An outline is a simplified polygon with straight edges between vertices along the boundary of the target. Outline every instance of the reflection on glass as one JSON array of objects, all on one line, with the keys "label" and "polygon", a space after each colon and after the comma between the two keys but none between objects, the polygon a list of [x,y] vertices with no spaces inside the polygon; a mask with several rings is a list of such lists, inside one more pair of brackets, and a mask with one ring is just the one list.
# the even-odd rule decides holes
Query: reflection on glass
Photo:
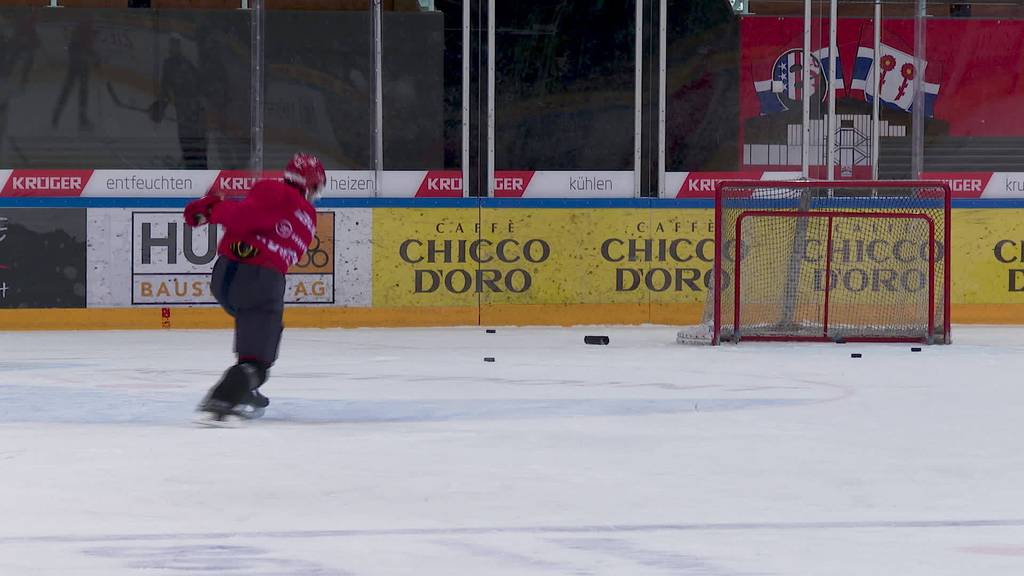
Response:
[{"label": "reflection on glass", "polygon": [[[265,60],[265,166],[283,166],[297,149],[318,155],[329,169],[373,169],[373,133],[374,89],[372,33],[370,13],[366,10],[321,11],[295,11],[273,10],[266,13]],[[360,5],[369,7],[365,0]]]},{"label": "reflection on glass", "polygon": [[592,170],[632,170],[634,143],[634,68],[635,4],[631,2],[595,2],[518,0],[498,2],[496,12],[495,164],[497,169]]},{"label": "reflection on glass", "polygon": [[[960,192],[978,195],[986,187],[1013,193],[1021,186],[1013,174],[1024,170],[1020,142],[1024,129],[1016,112],[1024,102],[1024,91],[1015,80],[1020,67],[1018,45],[1024,37],[1020,7],[1000,2],[965,6],[928,3],[923,21],[924,47],[921,54],[915,35],[917,2],[887,2],[880,4],[881,22],[876,48],[872,3],[840,3],[837,33],[838,57],[836,91],[835,177],[870,177],[872,165],[872,138],[878,138],[878,176],[884,179],[914,177],[915,124],[924,149],[923,167],[924,177],[950,179]],[[773,74],[784,67],[779,58],[785,51],[800,48],[803,22],[798,3],[754,2],[750,6],[757,16],[744,17],[742,27],[741,110],[744,169],[788,170],[799,164],[792,157],[799,150],[801,122],[794,114],[800,103],[788,100],[787,76]],[[812,164],[822,164],[826,131],[822,121],[828,102],[814,95],[811,123]],[[812,23],[812,48],[816,51],[828,45],[828,3],[816,3]],[[829,59],[817,52],[815,89],[825,90]],[[879,121],[876,128],[872,121],[876,71],[878,76]],[[997,173],[993,177],[965,174],[974,171]]]},{"label": "reflection on glass", "polygon": [[740,109],[740,35],[739,18],[725,1],[713,0],[668,0],[666,64],[666,171],[730,171],[739,169],[738,140]]},{"label": "reflection on glass", "polygon": [[[461,2],[449,2],[444,12],[407,11],[403,12],[384,12],[382,22],[384,143],[384,168],[388,170],[408,170],[458,168],[460,164],[462,74],[461,69]],[[454,17],[458,33],[446,38],[445,31],[453,27],[446,21]],[[452,139],[447,155],[444,139],[446,135]],[[453,128],[445,131],[446,118]]]},{"label": "reflection on glass", "polygon": [[7,8],[0,10],[0,148],[0,165],[9,168],[245,168],[249,159],[249,25],[246,11],[176,10]]}]

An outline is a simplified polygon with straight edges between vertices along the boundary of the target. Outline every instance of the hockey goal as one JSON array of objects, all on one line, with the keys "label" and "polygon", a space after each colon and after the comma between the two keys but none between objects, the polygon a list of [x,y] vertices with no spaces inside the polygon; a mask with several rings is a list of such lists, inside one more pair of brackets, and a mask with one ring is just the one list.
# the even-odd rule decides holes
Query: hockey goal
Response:
[{"label": "hockey goal", "polygon": [[850,341],[950,343],[950,188],[942,182],[920,181],[723,181],[717,186],[715,205],[715,253],[714,279],[706,301],[701,325],[681,328],[677,340],[682,343],[711,343],[746,340]]}]

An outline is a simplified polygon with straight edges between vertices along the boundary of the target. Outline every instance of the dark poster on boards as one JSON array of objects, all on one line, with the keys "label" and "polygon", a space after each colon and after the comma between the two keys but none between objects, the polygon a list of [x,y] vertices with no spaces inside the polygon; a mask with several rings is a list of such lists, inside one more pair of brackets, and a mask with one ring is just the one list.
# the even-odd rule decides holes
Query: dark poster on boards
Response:
[{"label": "dark poster on boards", "polygon": [[41,209],[7,208],[0,210],[0,308],[77,308],[86,306],[86,209]]}]

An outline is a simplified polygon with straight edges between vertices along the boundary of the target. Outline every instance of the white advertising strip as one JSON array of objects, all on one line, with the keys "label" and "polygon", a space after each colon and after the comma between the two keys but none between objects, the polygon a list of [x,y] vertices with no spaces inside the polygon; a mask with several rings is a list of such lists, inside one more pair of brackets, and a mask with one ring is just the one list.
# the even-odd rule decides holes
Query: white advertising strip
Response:
[{"label": "white advertising strip", "polygon": [[780,180],[794,180],[800,178],[800,172],[770,171],[749,171],[745,172],[666,172],[666,197],[673,198],[698,197],[714,197],[715,190],[718,183],[724,180],[761,180],[765,181]]},{"label": "white advertising strip", "polygon": [[921,175],[924,180],[940,180],[946,182],[952,190],[954,197],[966,198],[1006,199],[1011,198],[1024,198],[1024,172],[971,172],[949,173],[930,173],[926,172]]},{"label": "white advertising strip", "polygon": [[327,180],[323,196],[328,197],[371,197],[375,195],[375,175],[373,170],[330,170],[326,172]]},{"label": "white advertising strip", "polygon": [[440,195],[462,197],[461,173],[457,171],[435,171],[417,170],[415,171],[383,171],[382,176],[382,185],[379,195],[375,192],[374,171],[327,171],[327,184],[324,197],[388,197],[409,198],[419,196],[436,196]]},{"label": "white advertising strip", "polygon": [[[199,197],[212,187],[229,192],[242,192],[250,187],[256,179],[243,171],[134,170],[96,170],[82,189],[82,196],[128,197]],[[635,196],[635,185],[632,171],[498,171],[495,176],[495,189],[498,196],[513,197],[584,198],[626,198]],[[384,171],[381,191],[375,189],[374,172],[370,170],[328,170],[324,197],[349,197],[353,198],[382,197],[408,198],[415,197],[463,197],[461,173],[456,170]]]},{"label": "white advertising strip", "polygon": [[[535,171],[525,187],[522,196],[531,198],[542,197],[567,198],[631,198],[635,195],[634,171]],[[495,191],[500,193],[508,186],[508,182],[502,182],[505,172],[500,171],[495,175],[496,184]],[[517,190],[505,190],[513,196]],[[509,171],[510,175],[518,173]]]},{"label": "white advertising strip", "polygon": [[409,198],[419,196],[429,197],[434,196],[459,197],[463,195],[461,180],[461,172],[440,170],[434,171],[419,170],[415,171],[383,171],[382,176],[382,185],[379,195],[375,191],[374,171],[327,171],[327,185],[323,197],[380,197]]},{"label": "white advertising strip", "polygon": [[211,187],[220,173],[216,170],[95,170],[82,191],[82,196],[133,197],[162,196],[167,197],[196,197],[204,195]]},{"label": "white advertising strip", "polygon": [[[9,197],[42,196],[70,196],[142,198],[182,198],[199,197],[211,189],[243,194],[257,179],[245,171],[189,170],[18,170],[0,169],[0,190]],[[549,171],[503,170],[496,172],[494,186],[497,196],[509,198],[634,198],[635,189],[632,171]],[[364,198],[463,197],[462,174],[457,170],[384,171],[381,193],[375,189],[374,172],[369,170],[333,170],[327,172],[326,198]],[[921,178],[948,182],[957,198],[1024,198],[1024,172],[925,172]],[[729,179],[786,180],[799,178],[799,172],[750,170],[741,172],[665,172],[666,198],[711,197],[718,182]]]},{"label": "white advertising strip", "polygon": [[[993,174],[987,183],[981,190],[980,197],[989,198],[1024,198],[1024,173],[1018,172],[1000,172]],[[955,180],[949,182],[955,194],[977,194],[977,188],[973,185],[978,181],[974,179],[963,179],[959,183]],[[959,186],[962,182],[965,186]]]},{"label": "white advertising strip", "polygon": [[[243,171],[191,170],[96,170],[83,190],[83,196],[146,197],[198,197],[204,195],[216,184],[219,190],[240,193],[252,186],[256,179]],[[367,170],[328,171],[324,196],[335,197],[371,197],[375,195],[374,172]],[[404,184],[410,180],[409,174],[420,177],[414,184],[405,184],[403,191],[408,191],[408,196],[413,196],[425,172],[401,173],[396,179]]]},{"label": "white advertising strip", "polygon": [[[384,197],[415,197],[420,189],[428,173],[427,171],[385,171],[382,175],[382,189],[379,196]],[[461,185],[459,185],[459,190],[455,192],[458,196],[462,196],[461,189]],[[461,174],[455,178],[461,183]]]},{"label": "white advertising strip", "polygon": [[[95,170],[85,185],[81,196],[104,197],[198,197],[207,193],[212,187],[229,192],[244,192],[257,180],[243,171],[193,170]],[[452,192],[461,197],[461,179],[456,171],[454,177],[444,175],[443,171],[436,172],[433,178],[427,178],[428,171],[389,171],[384,173],[381,197],[415,197],[422,186],[435,193]],[[361,198],[377,196],[373,170],[328,170],[324,197],[344,197]],[[0,174],[0,190],[10,177],[12,170],[2,170]]]},{"label": "white advertising strip", "polygon": [[689,172],[665,172],[665,198],[674,198],[680,195],[683,185],[689,174]]}]

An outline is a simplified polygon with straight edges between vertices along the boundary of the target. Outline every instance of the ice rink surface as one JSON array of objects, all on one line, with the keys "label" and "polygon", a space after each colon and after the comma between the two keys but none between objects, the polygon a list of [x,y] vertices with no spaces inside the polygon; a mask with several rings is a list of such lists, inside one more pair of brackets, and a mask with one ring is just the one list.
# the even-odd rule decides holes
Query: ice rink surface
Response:
[{"label": "ice rink surface", "polygon": [[[497,328],[416,329],[286,330],[281,359],[264,389],[273,401],[264,419],[237,429],[204,429],[191,424],[194,406],[231,360],[231,334],[226,331],[0,333],[0,576],[238,575],[242,576],[411,575],[897,575],[1024,575],[1024,329],[954,326],[954,344],[911,353],[909,345],[804,345],[751,343],[714,348],[677,346],[672,326],[628,328]],[[610,346],[584,346],[584,334],[607,334]]]}]

